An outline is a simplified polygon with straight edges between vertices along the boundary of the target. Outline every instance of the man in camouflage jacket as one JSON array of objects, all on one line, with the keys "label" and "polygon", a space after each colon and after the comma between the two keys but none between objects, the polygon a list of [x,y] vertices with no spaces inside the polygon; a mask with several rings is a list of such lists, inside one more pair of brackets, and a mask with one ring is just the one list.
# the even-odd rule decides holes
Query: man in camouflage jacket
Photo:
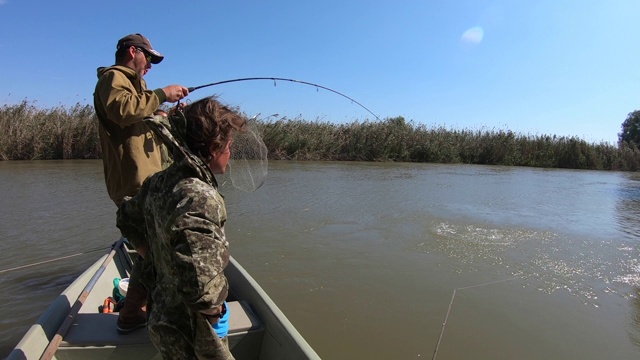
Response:
[{"label": "man in camouflage jacket", "polygon": [[174,162],[170,167],[149,177],[143,184],[138,194],[132,198],[126,198],[118,212],[117,224],[123,235],[136,246],[149,245],[149,252],[143,261],[141,281],[149,291],[148,329],[151,340],[165,359],[233,359],[226,344],[213,330],[208,316],[219,311],[228,293],[228,282],[223,272],[229,261],[228,243],[224,231],[226,212],[223,197],[217,192],[217,184],[212,172],[202,159],[191,152],[185,145],[180,134],[156,119],[146,118],[144,123],[155,132],[172,151]]}]

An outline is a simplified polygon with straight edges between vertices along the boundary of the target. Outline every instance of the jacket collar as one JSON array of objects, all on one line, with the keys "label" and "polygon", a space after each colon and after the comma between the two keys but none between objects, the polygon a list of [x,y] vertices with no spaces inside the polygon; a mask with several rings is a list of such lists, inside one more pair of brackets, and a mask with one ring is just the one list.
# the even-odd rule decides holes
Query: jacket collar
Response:
[{"label": "jacket collar", "polygon": [[187,167],[194,171],[197,175],[197,177],[217,188],[217,183],[213,174],[208,166],[203,159],[191,152],[186,143],[186,126],[187,120],[181,111],[177,110],[175,114],[171,115],[168,119],[162,116],[147,117],[142,122],[151,129],[167,147],[172,155],[175,164]]}]

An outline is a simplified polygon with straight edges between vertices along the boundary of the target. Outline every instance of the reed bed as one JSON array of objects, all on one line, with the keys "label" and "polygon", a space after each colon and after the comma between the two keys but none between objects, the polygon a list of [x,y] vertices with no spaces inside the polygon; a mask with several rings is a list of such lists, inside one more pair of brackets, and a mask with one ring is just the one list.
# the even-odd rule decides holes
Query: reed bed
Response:
[{"label": "reed bed", "polygon": [[474,164],[604,170],[638,171],[640,167],[640,151],[634,144],[617,146],[606,143],[593,144],[575,137],[559,137],[551,135],[525,135],[506,130],[489,129],[471,130],[451,130],[443,126],[431,127],[406,121],[401,116],[378,122],[355,122],[348,124],[337,124],[326,122],[282,119],[274,122],[261,124],[263,136],[272,159],[364,161],[385,161]]},{"label": "reed bed", "polygon": [[16,105],[4,105],[0,110],[0,160],[38,160],[61,159],[81,159],[100,158],[100,145],[95,114],[91,106],[78,104],[70,107],[61,106],[48,109],[40,109],[31,102],[25,101]]},{"label": "reed bed", "polygon": [[[282,118],[277,120],[259,120],[257,125],[269,150],[269,158],[275,160],[389,161],[408,162],[453,163],[583,169],[636,171],[640,170],[640,151],[636,145],[624,143],[619,146],[606,143],[589,143],[576,137],[560,137],[552,135],[526,135],[500,129],[459,130],[408,122],[402,116],[378,121],[354,121],[343,125],[326,121]],[[77,105],[67,108],[62,106],[51,109],[39,109],[32,103],[24,101],[16,105],[4,105],[0,111],[0,160],[49,159],[95,159],[101,156],[95,113],[90,105]]]}]

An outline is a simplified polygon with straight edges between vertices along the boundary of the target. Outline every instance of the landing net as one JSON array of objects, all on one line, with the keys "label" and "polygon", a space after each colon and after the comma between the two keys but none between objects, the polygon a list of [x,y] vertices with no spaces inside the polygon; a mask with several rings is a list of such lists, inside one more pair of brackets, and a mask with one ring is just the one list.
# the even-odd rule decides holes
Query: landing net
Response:
[{"label": "landing net", "polygon": [[267,148],[263,141],[257,126],[256,118],[247,120],[247,125],[243,130],[234,132],[233,142],[231,146],[231,157],[229,163],[228,174],[234,187],[247,192],[253,192],[262,186],[265,180],[268,170]]}]

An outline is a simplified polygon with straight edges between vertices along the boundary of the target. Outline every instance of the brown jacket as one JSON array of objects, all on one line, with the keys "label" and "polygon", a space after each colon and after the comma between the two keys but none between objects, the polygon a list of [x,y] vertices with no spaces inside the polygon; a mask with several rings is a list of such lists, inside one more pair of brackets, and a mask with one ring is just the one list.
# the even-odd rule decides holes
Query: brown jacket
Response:
[{"label": "brown jacket", "polygon": [[132,69],[124,66],[98,67],[98,80],[94,94],[94,106],[99,122],[99,133],[101,144],[105,178],[108,194],[115,203],[119,206],[125,196],[132,196],[136,194],[146,178],[162,169],[160,143],[153,134],[141,121],[146,117],[152,116],[154,111],[167,99],[163,89],[147,90],[145,81]]}]

